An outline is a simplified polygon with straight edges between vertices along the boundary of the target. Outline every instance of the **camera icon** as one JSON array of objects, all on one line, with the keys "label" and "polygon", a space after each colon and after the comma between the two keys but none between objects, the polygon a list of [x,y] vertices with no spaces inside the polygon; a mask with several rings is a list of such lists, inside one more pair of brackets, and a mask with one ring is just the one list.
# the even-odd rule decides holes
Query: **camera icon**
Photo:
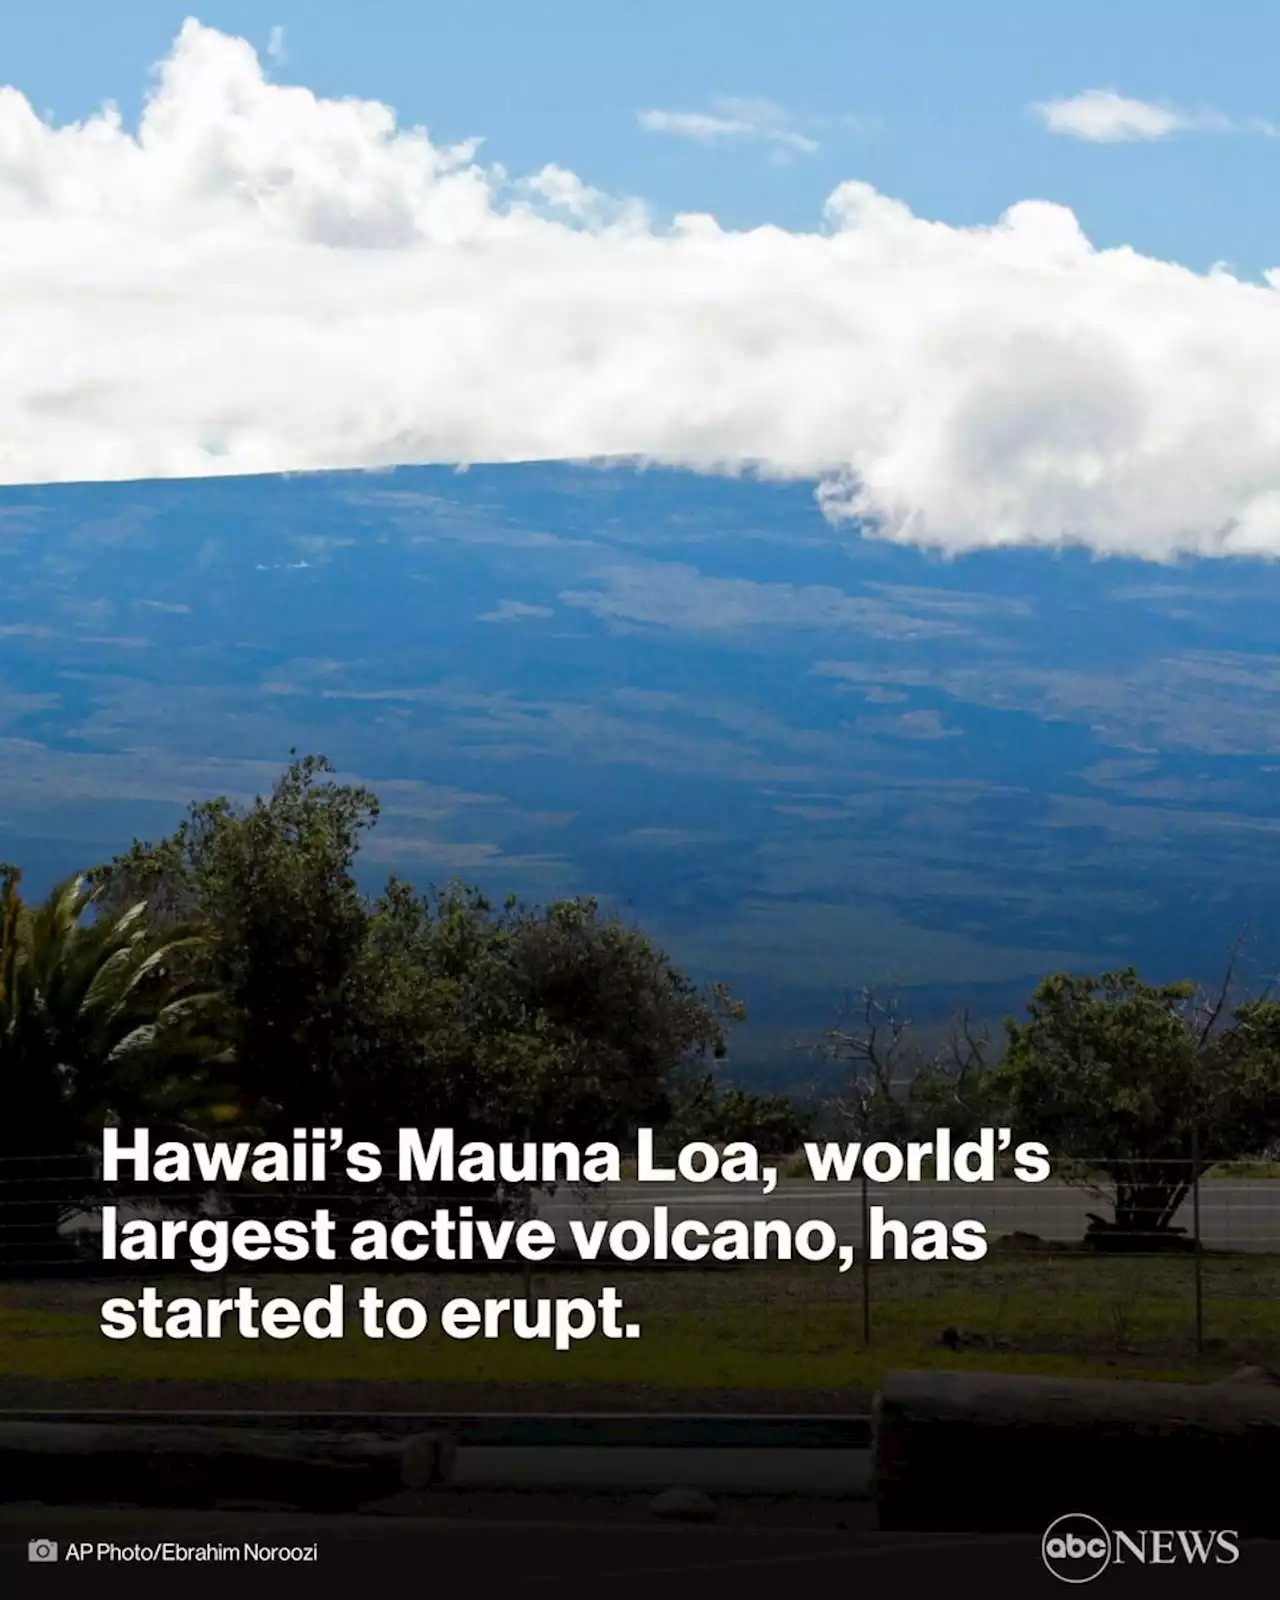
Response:
[{"label": "camera icon", "polygon": [[59,1548],[57,1542],[42,1537],[28,1541],[28,1562],[47,1563],[57,1562],[59,1555]]}]

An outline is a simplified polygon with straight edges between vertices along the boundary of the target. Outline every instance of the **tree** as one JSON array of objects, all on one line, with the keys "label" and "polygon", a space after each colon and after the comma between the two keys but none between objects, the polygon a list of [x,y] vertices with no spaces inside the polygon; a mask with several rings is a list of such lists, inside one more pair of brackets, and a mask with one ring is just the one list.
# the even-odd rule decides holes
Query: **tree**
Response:
[{"label": "tree", "polygon": [[1094,1218],[1094,1232],[1171,1237],[1173,1221],[1194,1179],[1214,1163],[1260,1149],[1280,1132],[1280,1003],[1263,997],[1230,1008],[1231,969],[1213,997],[1205,997],[1190,981],[1153,987],[1141,981],[1133,967],[1095,977],[1058,974],[1045,979],[1030,998],[1027,1021],[1007,1023],[1008,1044],[998,1079],[1020,1137],[1041,1138],[1057,1157],[1074,1158],[1081,1168],[1106,1177],[1114,1188],[1114,1217],[1109,1224]]},{"label": "tree", "polygon": [[388,1139],[399,1126],[451,1126],[474,1138],[504,1139],[525,1128],[541,1082],[556,1073],[558,1058],[545,1019],[519,1003],[509,973],[511,934],[508,916],[496,914],[477,890],[458,885],[423,896],[395,877],[372,909],[362,967],[372,1022],[367,1034],[361,1073],[364,1127]]},{"label": "tree", "polygon": [[378,1104],[383,1124],[447,1120],[481,1138],[625,1139],[639,1122],[659,1126],[669,1119],[680,1077],[725,1052],[728,1026],[742,1010],[720,986],[695,986],[639,931],[601,913],[593,900],[558,901],[539,912],[510,900],[497,910],[479,891],[457,884],[420,896],[394,879],[372,912],[365,987],[376,1007],[372,1063],[364,1078],[368,1100]]},{"label": "tree", "polygon": [[671,1121],[667,1129],[667,1143],[672,1146],[692,1141],[703,1141],[717,1145],[740,1140],[751,1142],[763,1155],[776,1157],[789,1155],[798,1150],[809,1133],[809,1120],[785,1094],[758,1094],[738,1086],[720,1084],[712,1072],[695,1077],[674,1093]]},{"label": "tree", "polygon": [[670,1118],[681,1085],[725,1052],[729,1027],[742,1011],[722,985],[695,986],[642,932],[602,913],[594,899],[563,900],[539,910],[509,900],[497,908],[473,888],[458,883],[422,895],[394,877],[374,903],[361,894],[352,869],[363,834],[378,820],[378,799],[367,790],[337,783],[324,757],[296,757],[268,796],[243,809],[225,798],[197,804],[171,838],[134,847],[95,875],[104,903],[115,908],[143,898],[156,922],[196,917],[207,933],[191,969],[225,995],[246,1114],[269,1132],[327,1123],[388,1141],[400,1126],[449,1125],[471,1139],[626,1139],[637,1124],[660,1126]]},{"label": "tree", "polygon": [[542,912],[511,908],[510,968],[516,1005],[526,1014],[540,1017],[559,1050],[560,1069],[531,1108],[541,1123],[565,1129],[563,1136],[576,1139],[625,1139],[637,1125],[661,1126],[672,1117],[675,1093],[684,1077],[727,1055],[729,1026],[745,1013],[724,984],[696,985],[642,931],[602,912],[592,897],[555,902]]},{"label": "tree", "polygon": [[130,851],[94,874],[106,904],[117,906],[143,899],[157,922],[197,918],[207,934],[195,960],[203,980],[226,997],[241,1093],[256,1122],[269,1131],[339,1120],[344,1107],[357,1103],[355,1073],[369,1017],[361,987],[369,914],[351,870],[361,836],[378,818],[378,801],[368,790],[333,782],[331,765],[322,757],[295,758],[270,793],[242,811],[225,797],[195,804],[173,835],[153,845],[136,842]]},{"label": "tree", "polygon": [[844,1128],[860,1140],[904,1143],[913,1139],[930,1139],[937,1128],[945,1127],[961,1138],[969,1138],[990,1116],[992,1108],[991,1043],[987,1030],[976,1025],[966,1009],[954,1017],[943,1038],[927,1045],[903,1014],[897,995],[881,998],[873,989],[864,988],[855,1003],[846,1003],[841,1023],[827,1031],[816,1047],[819,1054],[844,1066],[849,1078],[829,1109]]},{"label": "tree", "polygon": [[117,911],[104,911],[86,878],[67,878],[37,907],[23,904],[17,868],[0,867],[0,1085],[6,1112],[0,1127],[0,1201],[0,1255],[11,1264],[58,1254],[58,1227],[69,1206],[86,1202],[93,1187],[88,1151],[98,1143],[105,1122],[142,1123],[173,1132],[189,1132],[223,1116],[225,1096],[215,1072],[226,1064],[219,997],[192,982],[182,971],[200,939],[194,931],[174,926],[162,939],[152,934],[142,903]]}]

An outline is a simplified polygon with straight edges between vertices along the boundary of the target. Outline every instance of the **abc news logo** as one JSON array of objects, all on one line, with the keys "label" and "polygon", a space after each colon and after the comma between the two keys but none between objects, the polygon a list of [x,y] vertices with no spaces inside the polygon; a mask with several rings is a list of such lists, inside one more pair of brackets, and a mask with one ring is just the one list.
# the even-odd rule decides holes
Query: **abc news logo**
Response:
[{"label": "abc news logo", "polygon": [[1042,1558],[1049,1572],[1066,1583],[1081,1584],[1099,1577],[1109,1566],[1219,1566],[1235,1564],[1239,1557],[1238,1533],[1234,1530],[1215,1531],[1156,1529],[1133,1531],[1109,1530],[1088,1514],[1076,1513],[1060,1517],[1047,1529],[1042,1539]]}]

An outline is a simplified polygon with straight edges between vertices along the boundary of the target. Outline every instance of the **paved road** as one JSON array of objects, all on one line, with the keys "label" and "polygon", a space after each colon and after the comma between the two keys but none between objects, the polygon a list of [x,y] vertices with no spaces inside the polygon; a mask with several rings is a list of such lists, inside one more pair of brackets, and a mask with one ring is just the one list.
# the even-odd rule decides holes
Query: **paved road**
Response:
[{"label": "paved road", "polygon": [[834,1497],[865,1496],[872,1482],[870,1450],[763,1448],[729,1448],[501,1446],[460,1449],[453,1483],[460,1487],[651,1490],[684,1487],[710,1492],[740,1492]]},{"label": "paved road", "polygon": [[[795,1225],[806,1219],[827,1219],[844,1242],[858,1246],[863,1238],[860,1188],[793,1182],[781,1184],[767,1197],[744,1186],[709,1184],[699,1189],[686,1184],[624,1184],[597,1188],[585,1202],[570,1190],[538,1197],[538,1213],[562,1228],[570,1219],[645,1220],[655,1206],[668,1206],[672,1219],[699,1218],[708,1223],[735,1216],[747,1219],[777,1217]],[[1054,1180],[1033,1186],[1010,1180],[990,1184],[936,1183],[869,1185],[869,1203],[908,1223],[931,1217],[950,1223],[971,1218],[985,1223],[989,1239],[1020,1230],[1058,1241],[1079,1241],[1088,1224],[1088,1212],[1110,1213],[1105,1203],[1086,1192]],[[1206,1249],[1280,1253],[1280,1181],[1213,1180],[1201,1186],[1201,1232]],[[1176,1222],[1192,1231],[1192,1209],[1189,1201],[1180,1212]]]}]

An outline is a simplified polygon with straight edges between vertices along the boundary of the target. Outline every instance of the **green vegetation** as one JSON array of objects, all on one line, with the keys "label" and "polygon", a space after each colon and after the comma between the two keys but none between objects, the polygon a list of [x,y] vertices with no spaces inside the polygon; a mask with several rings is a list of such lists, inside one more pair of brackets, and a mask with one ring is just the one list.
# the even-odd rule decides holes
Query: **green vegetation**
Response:
[{"label": "green vegetation", "polygon": [[[721,1087],[714,1074],[742,1008],[722,985],[695,986],[641,933],[581,898],[534,910],[510,900],[498,908],[464,884],[420,894],[394,877],[374,901],[359,892],[353,867],[362,837],[377,822],[378,802],[367,790],[337,783],[323,758],[294,759],[268,796],[241,810],[224,798],[196,804],[176,832],[61,886],[41,906],[22,903],[16,869],[6,872],[0,909],[0,1089],[7,1102],[0,1142],[0,1266],[10,1271],[58,1257],[58,1218],[98,1197],[89,1165],[104,1122],[139,1123],[194,1136],[216,1127],[269,1138],[302,1126],[342,1126],[364,1138],[391,1139],[399,1126],[451,1125],[470,1138],[628,1139],[638,1124],[724,1140],[747,1133],[776,1148],[793,1148],[804,1125],[785,1100]],[[346,1197],[351,1206],[377,1201],[366,1188]],[[285,1200],[258,1194],[257,1209]]]},{"label": "green vegetation", "polygon": [[19,1268],[59,1250],[57,1227],[67,1201],[91,1188],[89,1167],[76,1158],[92,1145],[106,1120],[146,1122],[176,1134],[216,1126],[226,1110],[227,1091],[220,1078],[228,1063],[220,994],[192,978],[191,958],[202,942],[198,930],[174,924],[157,937],[139,904],[86,919],[96,897],[83,879],[67,880],[41,906],[27,907],[20,898],[18,869],[0,870],[0,1080],[6,1111],[0,1122],[0,1173],[5,1176],[0,1217],[0,1263]]},{"label": "green vegetation", "polygon": [[1195,1177],[1216,1162],[1231,1159],[1280,1136],[1280,1002],[1262,998],[1227,1008],[1227,988],[1206,1005],[1189,982],[1153,988],[1128,969],[1098,978],[1058,975],[1045,980],[1030,999],[1028,1021],[1008,1024],[1008,1048],[991,1088],[1019,1129],[1039,1136],[1059,1156],[1086,1158],[1091,1171],[1104,1173],[1115,1187],[1114,1219],[1094,1219],[1097,1232],[1168,1233]]},{"label": "green vegetation", "polygon": [[[350,1137],[390,1140],[399,1126],[452,1126],[464,1139],[628,1142],[639,1124],[658,1129],[666,1146],[748,1139],[804,1176],[793,1154],[820,1123],[784,1098],[724,1085],[717,1073],[743,1009],[723,984],[693,984],[645,934],[582,898],[533,909],[510,899],[498,906],[464,883],[421,891],[394,877],[374,899],[359,890],[354,861],[380,810],[375,794],[337,781],[323,757],[293,759],[270,793],[243,808],[224,798],[194,804],[177,830],[61,885],[41,904],[24,903],[16,868],[0,877],[0,1265],[10,1275],[59,1258],[61,1218],[107,1198],[92,1165],[103,1123],[141,1124],[184,1137],[224,1130],[260,1137],[288,1136],[295,1127],[342,1126]],[[1187,984],[1150,987],[1129,970],[1095,977],[1049,976],[1032,995],[1025,1020],[1006,1023],[1003,1052],[962,1013],[942,1049],[924,1050],[896,1007],[865,996],[861,1012],[821,1043],[848,1071],[847,1091],[825,1113],[824,1134],[868,1140],[928,1139],[940,1125],[964,1139],[986,1124],[1044,1141],[1061,1172],[1103,1179],[1114,1190],[1114,1215],[1094,1230],[1118,1242],[1174,1236],[1173,1219],[1193,1177],[1263,1154],[1280,1134],[1280,1001],[1230,998],[1230,977],[1208,1001]],[[345,1216],[392,1198],[337,1179],[326,1202]],[[292,1203],[286,1195],[225,1190],[225,1204],[261,1214]],[[508,1206],[516,1195],[467,1187],[467,1198]]]},{"label": "green vegetation", "polygon": [[[1280,1257],[1210,1257],[1205,1261],[1207,1351],[1195,1353],[1193,1281],[1186,1261],[1065,1253],[1011,1260],[993,1255],[980,1264],[876,1264],[871,1275],[871,1346],[862,1345],[861,1277],[820,1269],[753,1268],[713,1273],[632,1273],[609,1281],[598,1274],[559,1272],[536,1279],[532,1293],[594,1297],[613,1280],[644,1335],[639,1341],[586,1340],[563,1353],[512,1339],[458,1343],[430,1331],[419,1341],[365,1340],[355,1321],[343,1343],[226,1339],[208,1343],[103,1340],[97,1330],[97,1305],[106,1296],[133,1292],[128,1284],[12,1285],[0,1291],[0,1373],[11,1377],[118,1380],[335,1381],[359,1372],[362,1379],[421,1383],[558,1384],[584,1390],[625,1383],[702,1392],[718,1388],[870,1391],[885,1370],[906,1365],[1086,1376],[1210,1379],[1249,1361],[1275,1359]],[[449,1298],[521,1294],[518,1275],[452,1275],[363,1278],[388,1299],[412,1294],[436,1310]],[[259,1295],[283,1294],[298,1300],[326,1290],[328,1278],[293,1276],[253,1279]],[[230,1292],[207,1280],[165,1284],[166,1296]],[[957,1351],[942,1341],[947,1328],[970,1332],[975,1346]]]},{"label": "green vegetation", "polygon": [[[852,1017],[823,1040],[824,1053],[851,1068],[853,1092],[835,1110],[846,1134],[867,1141],[929,1138],[934,1127],[948,1127],[956,1138],[969,1139],[983,1126],[1009,1126],[1019,1139],[1039,1139],[1048,1147],[1058,1176],[1108,1190],[1112,1216],[1094,1216],[1089,1232],[1098,1245],[1146,1249],[1154,1242],[1178,1242],[1174,1219],[1196,1178],[1273,1176],[1280,1165],[1261,1157],[1280,1140],[1280,1000],[1235,995],[1233,962],[1214,992],[1206,994],[1189,981],[1152,987],[1131,968],[1099,975],[1051,974],[1031,994],[1025,1019],[1006,1019],[1002,1050],[961,1011],[942,1046],[925,1050],[895,1004],[866,991]],[[786,1178],[808,1177],[805,1158],[792,1155],[782,1170]]]},{"label": "green vegetation", "polygon": [[721,986],[697,989],[639,932],[600,914],[594,901],[575,899],[534,912],[511,901],[498,908],[462,884],[421,895],[394,878],[373,904],[360,894],[352,871],[361,836],[377,822],[378,802],[368,791],[334,783],[323,760],[295,760],[270,795],[240,814],[224,799],[197,805],[171,839],[141,846],[94,875],[104,906],[144,904],[157,926],[174,916],[197,918],[208,934],[195,963],[208,984],[224,995],[243,1115],[268,1134],[295,1127],[358,1122],[366,1137],[390,1136],[397,1126],[435,1123],[466,1127],[473,1137],[514,1138],[550,1124],[562,1137],[607,1138],[643,1121],[661,1124],[673,1116],[675,1079],[725,1054],[728,1026],[742,1011]]}]

